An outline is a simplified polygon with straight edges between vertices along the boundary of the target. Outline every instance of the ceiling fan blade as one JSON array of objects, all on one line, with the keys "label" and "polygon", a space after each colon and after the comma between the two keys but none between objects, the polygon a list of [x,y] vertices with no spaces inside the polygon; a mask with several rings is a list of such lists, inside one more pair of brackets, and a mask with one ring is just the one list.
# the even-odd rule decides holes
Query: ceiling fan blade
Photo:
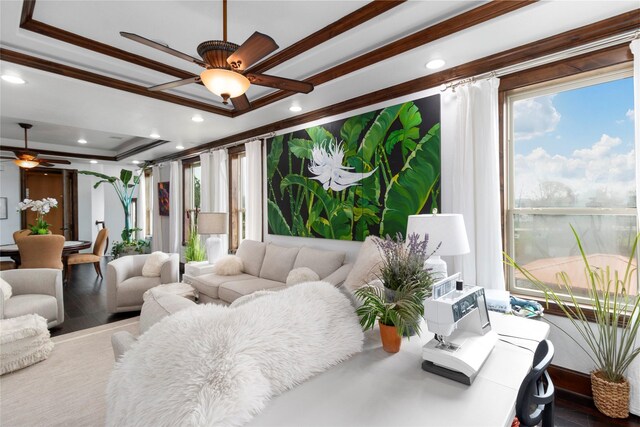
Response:
[{"label": "ceiling fan blade", "polygon": [[40,166],[48,167],[52,167],[56,165],[53,164],[48,162],[40,162],[39,165]]},{"label": "ceiling fan blade", "polygon": [[246,95],[242,95],[234,98],[230,98],[234,106],[235,110],[240,111],[248,110],[248,109],[252,107]]},{"label": "ceiling fan blade", "polygon": [[246,76],[251,83],[254,84],[288,91],[306,93],[313,91],[314,87],[311,83],[263,74],[251,73],[247,73]]},{"label": "ceiling fan blade", "polygon": [[58,159],[44,158],[38,158],[37,161],[41,162],[42,165],[42,162],[56,164],[71,164],[71,162],[67,160]]},{"label": "ceiling fan blade", "polygon": [[200,76],[195,76],[190,78],[178,80],[162,84],[147,88],[150,91],[160,91],[169,89],[181,86],[192,83],[199,83],[201,80]]},{"label": "ceiling fan blade", "polygon": [[161,44],[154,41],[138,35],[133,33],[125,32],[120,32],[120,35],[124,37],[137,42],[164,52],[206,68],[206,64],[201,60]]},{"label": "ceiling fan blade", "polygon": [[247,69],[252,65],[272,52],[278,49],[279,47],[272,38],[259,32],[254,32],[236,51],[227,58],[227,62],[235,71],[242,71]]}]

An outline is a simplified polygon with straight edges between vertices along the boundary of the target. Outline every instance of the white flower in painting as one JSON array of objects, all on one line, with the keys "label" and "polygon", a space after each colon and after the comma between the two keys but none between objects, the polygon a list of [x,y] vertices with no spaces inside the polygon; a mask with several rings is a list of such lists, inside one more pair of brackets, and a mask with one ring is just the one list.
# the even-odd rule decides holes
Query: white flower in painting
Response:
[{"label": "white flower in painting", "polygon": [[372,175],[377,168],[370,172],[364,173],[359,173],[349,172],[355,168],[342,165],[344,154],[342,144],[333,140],[324,146],[321,144],[314,144],[312,151],[312,159],[308,170],[315,175],[312,179],[319,181],[325,190],[331,189],[335,191],[341,191],[351,186],[355,185],[360,181]]}]

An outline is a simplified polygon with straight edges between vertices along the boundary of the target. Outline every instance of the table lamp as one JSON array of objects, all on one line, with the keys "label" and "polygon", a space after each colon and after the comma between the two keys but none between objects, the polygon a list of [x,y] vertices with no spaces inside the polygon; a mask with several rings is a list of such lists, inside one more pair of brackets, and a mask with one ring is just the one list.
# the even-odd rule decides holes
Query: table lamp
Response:
[{"label": "table lamp", "polygon": [[437,281],[448,277],[446,263],[440,256],[452,256],[465,254],[470,252],[463,216],[460,214],[433,214],[410,215],[408,219],[406,236],[414,233],[418,234],[422,241],[423,236],[428,235],[427,254],[431,254],[440,243],[438,250],[425,261],[425,269],[431,269],[434,280]]},{"label": "table lamp", "polygon": [[219,212],[199,212],[197,219],[197,224],[198,234],[203,235],[210,235],[205,242],[209,264],[213,264],[217,259],[223,255],[222,244],[222,240],[218,235],[227,234],[228,226],[228,220],[227,213]]}]

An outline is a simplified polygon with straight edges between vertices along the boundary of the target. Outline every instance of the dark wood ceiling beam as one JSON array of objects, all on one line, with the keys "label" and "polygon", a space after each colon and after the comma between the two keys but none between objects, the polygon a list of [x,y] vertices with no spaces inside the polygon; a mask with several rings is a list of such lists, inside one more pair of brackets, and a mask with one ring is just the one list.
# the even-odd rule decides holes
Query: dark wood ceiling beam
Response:
[{"label": "dark wood ceiling beam", "polygon": [[145,87],[88,71],[25,54],[0,47],[0,60],[9,62],[76,79],[143,96],[192,108],[203,111],[230,117],[232,116],[231,111],[205,103],[162,92],[154,92],[150,91]]},{"label": "dark wood ceiling beam", "polygon": [[118,161],[125,159],[165,144],[171,141],[166,140],[154,140],[154,141],[135,147],[123,152],[119,153],[115,155],[115,160]]},{"label": "dark wood ceiling beam", "polygon": [[36,0],[24,0],[22,10],[21,9],[20,27],[22,28],[24,24],[25,24],[31,20],[32,20],[33,14],[35,8]]},{"label": "dark wood ceiling beam", "polygon": [[[509,1],[495,0],[431,26],[381,47],[366,53],[354,59],[351,59],[329,69],[321,72],[305,80],[317,86],[413,49],[506,14],[537,2],[539,0],[525,0]],[[290,91],[277,91],[252,101],[252,108],[256,109],[293,95]],[[234,116],[246,113],[247,112],[237,112]]]},{"label": "dark wood ceiling beam", "polygon": [[[374,104],[387,101],[454,81],[479,75],[528,60],[544,56],[636,29],[640,26],[640,8],[626,13],[518,47],[476,60],[459,66],[379,90],[310,112],[232,135],[183,151],[155,159],[156,163],[192,155],[227,144],[311,122],[327,117],[336,115]],[[614,60],[619,64],[620,57],[618,52]]]},{"label": "dark wood ceiling beam", "polygon": [[311,49],[386,12],[398,6],[407,0],[374,0],[357,10],[345,16],[288,47],[275,54],[258,64],[252,67],[248,72],[263,73],[274,67],[291,59]]}]

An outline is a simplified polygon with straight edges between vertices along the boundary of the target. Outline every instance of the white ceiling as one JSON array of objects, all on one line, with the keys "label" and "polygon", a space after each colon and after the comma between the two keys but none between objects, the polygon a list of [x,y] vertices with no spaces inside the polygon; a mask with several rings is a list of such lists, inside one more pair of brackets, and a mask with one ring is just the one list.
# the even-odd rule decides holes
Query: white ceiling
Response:
[{"label": "white ceiling", "polygon": [[[19,75],[28,82],[24,85],[13,85],[2,81],[0,88],[0,135],[5,145],[15,145],[7,139],[22,140],[21,130],[15,123],[24,121],[36,124],[29,137],[36,147],[64,151],[97,150],[110,156],[132,147],[154,132],[171,142],[136,156],[142,159],[153,159],[176,151],[176,145],[191,147],[290,117],[289,106],[296,102],[307,112],[429,74],[424,65],[430,59],[440,57],[451,67],[638,8],[637,1],[605,1],[543,1],[389,59],[317,87],[311,94],[294,96],[232,119],[2,61],[0,72]],[[196,57],[196,45],[205,40],[221,38],[221,2],[207,1],[77,1],[37,0],[34,19],[160,62],[194,73],[200,72],[197,66],[119,36],[119,31],[130,31],[165,44]],[[267,72],[289,78],[304,79],[318,72],[484,3],[475,1],[409,1]],[[229,40],[240,44],[256,30],[273,37],[282,49],[368,3],[363,1],[230,1],[228,12]],[[146,86],[167,82],[177,78],[17,28],[23,1],[0,1],[0,46]],[[221,106],[215,96],[199,85],[190,85],[170,92]],[[268,93],[270,89],[252,86],[246,94],[251,100]],[[80,149],[76,141],[82,134],[90,143]],[[195,113],[206,118],[202,124],[190,120]]]}]

